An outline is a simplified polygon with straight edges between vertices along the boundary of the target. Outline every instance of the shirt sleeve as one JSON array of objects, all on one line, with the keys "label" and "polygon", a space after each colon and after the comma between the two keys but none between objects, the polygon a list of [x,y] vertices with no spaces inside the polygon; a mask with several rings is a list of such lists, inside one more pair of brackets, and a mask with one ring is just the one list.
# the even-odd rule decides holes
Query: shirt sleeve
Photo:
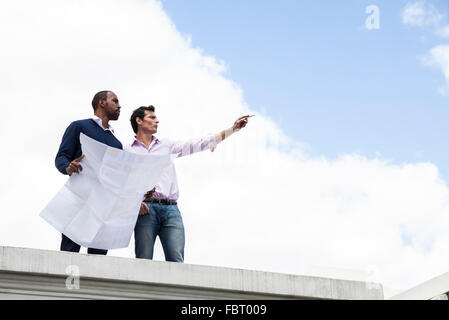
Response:
[{"label": "shirt sleeve", "polygon": [[188,141],[180,142],[171,142],[170,149],[170,153],[177,154],[177,157],[181,157],[189,155],[194,153],[201,152],[209,149],[212,153],[215,149],[217,144],[216,142],[215,135],[211,135],[204,138],[198,139],[193,139]]},{"label": "shirt sleeve", "polygon": [[72,122],[66,130],[64,134],[57,154],[55,160],[55,165],[58,170],[63,174],[67,174],[65,169],[69,166],[70,162],[81,155],[81,154],[78,155],[80,148],[79,136],[80,130],[74,121]]}]

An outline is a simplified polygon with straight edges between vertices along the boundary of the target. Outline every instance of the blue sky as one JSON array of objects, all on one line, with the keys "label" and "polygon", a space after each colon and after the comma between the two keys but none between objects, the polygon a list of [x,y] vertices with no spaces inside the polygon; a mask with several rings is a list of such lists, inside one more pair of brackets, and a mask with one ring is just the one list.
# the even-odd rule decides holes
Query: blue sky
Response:
[{"label": "blue sky", "polygon": [[[371,158],[377,155],[393,164],[429,161],[436,164],[444,181],[449,182],[449,154],[445,147],[449,137],[449,98],[440,94],[437,89],[446,83],[443,74],[438,70],[424,66],[419,58],[424,56],[435,46],[449,41],[434,35],[431,28],[406,25],[402,22],[401,13],[405,6],[415,1],[301,1],[293,0],[271,1],[256,1],[163,0],[163,7],[182,34],[192,36],[192,45],[203,49],[205,54],[223,60],[228,68],[227,76],[242,87],[246,102],[253,108],[264,111],[294,140],[305,143],[309,155],[336,158],[339,154],[356,152]],[[365,29],[367,5],[377,5],[380,9],[380,30]],[[425,5],[432,5],[442,14],[449,14],[449,4],[444,1],[427,1]]]}]

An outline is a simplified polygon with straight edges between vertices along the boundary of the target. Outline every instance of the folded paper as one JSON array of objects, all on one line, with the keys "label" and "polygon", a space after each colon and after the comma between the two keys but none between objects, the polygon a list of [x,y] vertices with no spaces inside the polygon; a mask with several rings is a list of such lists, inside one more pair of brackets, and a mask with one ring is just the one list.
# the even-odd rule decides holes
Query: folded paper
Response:
[{"label": "folded paper", "polygon": [[42,218],[59,231],[81,246],[99,249],[114,249],[127,247],[130,241],[144,194],[156,185],[164,168],[174,159],[172,155],[135,154],[105,145],[81,133],[80,138],[82,152],[85,156],[81,162],[83,169],[79,174],[73,174],[58,193],[53,198],[40,214]]}]

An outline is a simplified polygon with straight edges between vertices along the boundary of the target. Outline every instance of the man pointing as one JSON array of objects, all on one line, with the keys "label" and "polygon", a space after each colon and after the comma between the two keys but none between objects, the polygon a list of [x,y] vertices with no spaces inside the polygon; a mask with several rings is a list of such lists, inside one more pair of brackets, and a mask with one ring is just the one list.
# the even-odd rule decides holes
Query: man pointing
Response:
[{"label": "man pointing", "polygon": [[[161,177],[156,186],[142,202],[141,207],[134,231],[135,237],[135,250],[136,258],[152,259],[155,240],[159,236],[164,252],[166,261],[183,262],[185,241],[184,227],[181,215],[177,205],[179,193],[175,167],[172,162],[162,173]],[[157,133],[159,121],[156,116],[154,106],[136,108],[130,119],[133,130],[136,134],[135,140],[129,145],[125,146],[123,150],[141,154],[175,154],[180,157],[207,150],[213,151],[218,143],[246,126],[249,116],[244,116],[237,119],[232,127],[217,134],[186,142],[178,142],[167,140],[160,140],[153,134]]]}]

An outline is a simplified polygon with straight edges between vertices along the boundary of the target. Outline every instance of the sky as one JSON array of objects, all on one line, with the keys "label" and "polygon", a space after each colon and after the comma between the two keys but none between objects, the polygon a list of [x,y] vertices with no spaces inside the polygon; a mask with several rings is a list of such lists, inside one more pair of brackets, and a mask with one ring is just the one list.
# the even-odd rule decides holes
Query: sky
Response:
[{"label": "sky", "polygon": [[[202,48],[206,54],[217,56],[229,67],[228,75],[244,89],[244,98],[252,107],[265,112],[292,138],[303,143],[310,155],[334,158],[341,154],[355,152],[370,157],[380,156],[398,164],[414,161],[429,161],[437,165],[446,182],[449,178],[449,156],[440,143],[449,137],[446,127],[448,117],[447,96],[438,95],[438,90],[446,85],[444,75],[437,70],[424,66],[421,59],[429,55],[431,48],[447,43],[447,38],[437,36],[436,31],[449,23],[447,1],[297,1],[258,1],[256,6],[252,1],[194,1],[168,0],[163,2],[166,11],[184,35],[191,35],[193,46]],[[436,26],[431,22],[403,22],[402,13],[407,4],[424,3],[419,8],[442,15]],[[377,5],[380,11],[380,30],[367,30],[364,24],[368,16],[364,11],[368,5]]]},{"label": "sky", "polygon": [[[118,138],[126,145],[134,137],[128,119],[136,106],[154,104],[160,121],[158,136],[182,139],[202,136],[229,128],[240,115],[256,113],[246,128],[218,145],[216,150],[176,160],[180,191],[179,205],[186,229],[185,263],[380,282],[387,297],[449,271],[449,159],[443,143],[449,139],[447,102],[449,98],[449,6],[443,1],[287,1],[225,1],[135,0],[55,1],[5,0],[0,3],[0,94],[2,98],[0,136],[4,149],[0,165],[0,245],[59,250],[60,234],[38,216],[40,212],[68,179],[54,168],[54,159],[65,128],[74,120],[92,117],[90,102],[95,92],[106,89],[116,92],[123,108],[119,120],[112,123]],[[110,250],[109,255],[134,258],[134,239],[126,249]],[[159,242],[155,250],[155,260],[165,260]],[[379,15],[365,9],[373,4]]]}]

